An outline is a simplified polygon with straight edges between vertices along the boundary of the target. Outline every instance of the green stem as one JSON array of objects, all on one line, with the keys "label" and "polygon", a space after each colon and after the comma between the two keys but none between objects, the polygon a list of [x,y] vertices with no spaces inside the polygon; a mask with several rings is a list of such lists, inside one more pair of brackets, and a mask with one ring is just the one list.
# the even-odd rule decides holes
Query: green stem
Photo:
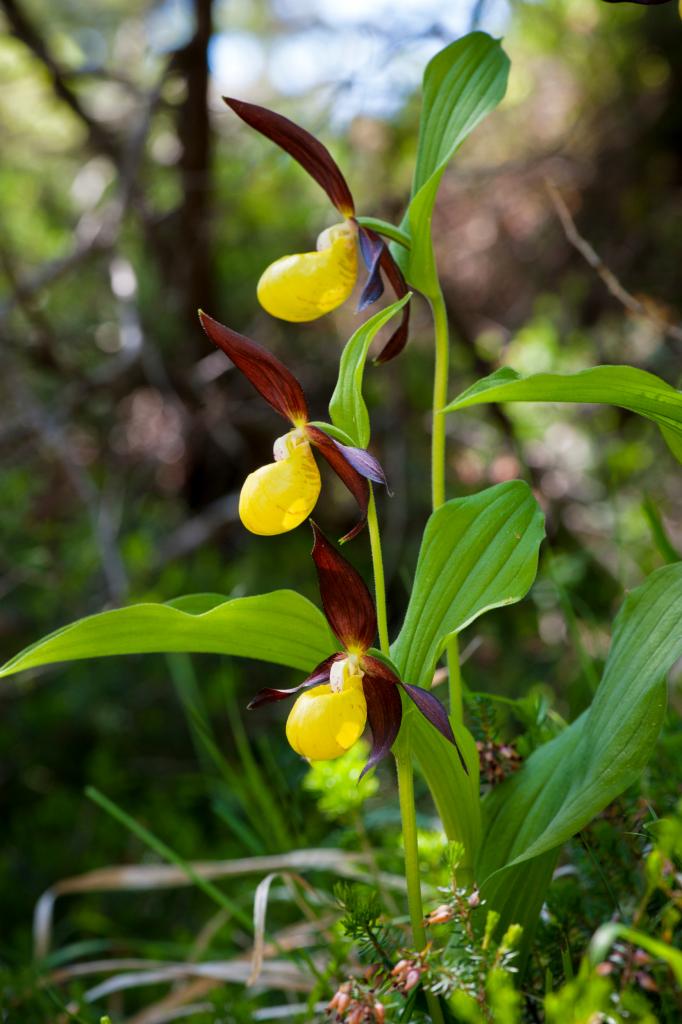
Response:
[{"label": "green stem", "polygon": [[434,323],[435,345],[435,357],[433,399],[432,442],[432,504],[435,511],[445,500],[445,415],[442,411],[447,403],[448,373],[449,367],[449,339],[447,317],[444,299],[440,290],[430,300]]},{"label": "green stem", "polygon": [[388,656],[390,652],[389,638],[388,633],[384,571],[380,532],[373,487],[370,482],[369,487],[370,493],[367,518],[370,541],[375,587],[375,597],[379,638],[381,652]]},{"label": "green stem", "polygon": [[[421,894],[417,831],[411,754],[408,747],[395,753],[404,845],[408,906],[414,946],[417,951],[424,949],[427,941],[423,922],[424,916]],[[444,1020],[438,999],[432,992],[425,992],[432,1024],[444,1024]]]},{"label": "green stem", "polygon": [[374,217],[359,216],[355,218],[360,225],[375,231],[381,235],[390,239],[396,242],[408,250],[411,248],[411,238],[409,234],[398,227],[388,222]]}]

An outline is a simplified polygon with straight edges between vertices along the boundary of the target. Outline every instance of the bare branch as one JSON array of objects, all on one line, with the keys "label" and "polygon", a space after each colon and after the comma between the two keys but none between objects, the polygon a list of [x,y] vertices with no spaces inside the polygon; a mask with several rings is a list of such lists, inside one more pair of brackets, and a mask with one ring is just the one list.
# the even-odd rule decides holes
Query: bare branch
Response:
[{"label": "bare branch", "polygon": [[596,272],[602,280],[611,294],[630,312],[655,324],[661,331],[677,341],[682,341],[682,327],[672,324],[666,319],[626,290],[616,276],[604,262],[592,246],[578,231],[574,220],[565,201],[557,188],[550,180],[546,179],[545,182],[548,193],[563,227],[567,239],[580,253],[586,261]]},{"label": "bare branch", "polygon": [[55,93],[72,111],[86,127],[91,147],[110,156],[117,163],[120,156],[118,143],[112,134],[89,114],[83,106],[77,94],[72,90],[67,81],[68,75],[62,71],[50,52],[46,43],[35,26],[15,0],[0,0],[0,4],[6,15],[12,34],[26,45],[49,73]]}]

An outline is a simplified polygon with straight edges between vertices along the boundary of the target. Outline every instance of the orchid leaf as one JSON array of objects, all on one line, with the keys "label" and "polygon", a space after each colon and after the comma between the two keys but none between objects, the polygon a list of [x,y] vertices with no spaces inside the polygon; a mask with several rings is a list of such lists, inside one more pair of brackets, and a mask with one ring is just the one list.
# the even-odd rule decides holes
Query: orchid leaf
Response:
[{"label": "orchid leaf", "polygon": [[484,829],[476,875],[491,906],[502,914],[501,928],[512,920],[524,926],[530,938],[538,910],[525,910],[514,903],[514,894],[523,891],[537,872],[538,865],[555,859],[560,846],[586,825],[637,778],[653,751],[666,709],[666,673],[682,652],[682,564],[678,563],[658,569],[641,586],[629,594],[615,622],[611,647],[601,682],[589,709],[557,736],[533,752],[515,776],[493,790],[483,801]]},{"label": "orchid leaf", "polygon": [[473,32],[443,49],[426,66],[423,83],[423,103],[416,163],[410,204],[400,227],[412,238],[409,252],[396,245],[393,252],[410,284],[426,295],[435,295],[439,289],[431,237],[431,220],[441,178],[448,163],[459,146],[482,119],[498,105],[505,93],[510,62],[499,41],[482,32]]},{"label": "orchid leaf", "polygon": [[[402,681],[429,688],[436,663],[450,635],[457,632],[486,610],[520,600],[529,589],[536,575],[539,545],[544,535],[543,516],[528,486],[520,480],[497,485],[471,497],[449,501],[432,514],[426,526],[412,592],[402,630],[392,648],[392,656]],[[478,787],[478,755],[473,738],[461,724],[450,720],[470,774],[463,772],[456,749],[414,709],[406,706],[401,737],[416,752],[419,768],[426,779],[448,838],[462,842],[467,854],[461,869],[471,872],[481,833]]]},{"label": "orchid leaf", "polygon": [[458,632],[486,610],[516,602],[527,593],[536,575],[539,546],[544,535],[543,515],[527,484],[518,480],[500,484],[469,497],[448,501],[432,514],[427,524],[417,565],[413,589],[402,629],[392,648],[392,654],[403,681],[426,687],[430,685],[437,661],[450,635]]},{"label": "orchid leaf", "polygon": [[54,632],[28,647],[7,662],[0,670],[0,677],[48,664],[98,657],[129,654],[176,652],[211,653],[241,656],[288,666],[308,672],[338,647],[321,611],[308,600],[294,591],[281,590],[259,596],[228,599],[218,595],[192,595],[167,604],[146,603],[107,611],[81,619]]},{"label": "orchid leaf", "polygon": [[499,402],[541,402],[607,404],[621,407],[639,414],[657,423],[665,440],[678,461],[682,462],[682,393],[653,374],[630,366],[605,365],[591,368],[571,374],[541,373],[524,378],[511,368],[505,367],[478,381],[446,406],[444,412],[451,412],[479,404]]},{"label": "orchid leaf", "polygon": [[340,362],[338,380],[329,405],[329,413],[334,425],[352,439],[350,443],[365,449],[370,441],[370,420],[362,392],[365,364],[369,348],[378,332],[390,320],[406,305],[410,298],[409,294],[375,314],[362,325],[352,336],[344,348]]}]

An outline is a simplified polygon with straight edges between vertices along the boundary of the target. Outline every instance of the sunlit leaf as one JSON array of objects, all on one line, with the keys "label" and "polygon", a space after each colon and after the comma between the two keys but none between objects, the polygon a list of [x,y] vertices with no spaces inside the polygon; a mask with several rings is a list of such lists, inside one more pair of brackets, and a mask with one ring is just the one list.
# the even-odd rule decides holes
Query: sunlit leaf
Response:
[{"label": "sunlit leaf", "polygon": [[506,90],[509,61],[499,42],[482,32],[474,32],[451,44],[436,55],[428,64],[424,74],[423,101],[417,157],[412,189],[412,198],[401,227],[411,236],[411,247],[408,253],[396,245],[393,251],[409,283],[427,295],[433,295],[439,288],[431,240],[431,219],[440,181],[447,164],[459,146],[475,127],[502,99]]},{"label": "sunlit leaf", "polygon": [[213,653],[248,657],[308,671],[338,647],[321,611],[307,599],[293,591],[281,590],[265,595],[228,600],[217,595],[193,595],[168,604],[147,603],[108,611],[79,620],[58,630],[28,647],[7,662],[0,670],[0,677],[50,663],[126,654],[178,652]]},{"label": "sunlit leaf", "polygon": [[369,348],[378,332],[410,300],[410,294],[375,314],[362,325],[352,336],[344,348],[341,358],[337,383],[329,404],[329,413],[334,425],[345,432],[352,439],[352,443],[362,448],[366,448],[370,440],[370,423],[368,411],[362,393],[365,364]]},{"label": "sunlit leaf", "polygon": [[[591,707],[557,737],[535,750],[515,776],[492,791],[483,801],[484,834],[476,877],[487,884],[489,901],[510,921],[519,917],[506,917],[511,898],[535,873],[539,858],[544,859],[588,823],[636,779],[652,753],[664,717],[666,702],[665,675],[682,651],[682,563],[657,569],[641,586],[629,594],[615,622],[610,653]],[[534,921],[519,921],[530,929]]]},{"label": "sunlit leaf", "polygon": [[478,381],[446,406],[445,411],[451,412],[479,404],[499,402],[541,402],[606,404],[622,407],[656,422],[673,454],[682,462],[682,393],[651,373],[633,367],[604,365],[591,368],[571,374],[541,373],[524,378],[508,366]]},{"label": "sunlit leaf", "polygon": [[[544,535],[543,516],[528,486],[520,480],[495,486],[471,497],[449,501],[432,514],[426,528],[416,570],[414,585],[403,627],[391,651],[399,676],[405,681],[429,688],[437,661],[450,635],[459,631],[486,610],[520,600],[530,587],[536,575],[539,546]],[[468,854],[464,869],[470,869],[480,840],[480,819],[478,789],[478,754],[472,737],[464,727],[451,721],[470,774],[464,773],[455,748],[413,709],[405,706],[401,740],[409,742],[429,786],[448,837],[462,842]]]},{"label": "sunlit leaf", "polygon": [[499,484],[470,497],[448,501],[432,514],[427,524],[418,561],[413,588],[403,626],[392,648],[392,656],[405,682],[429,687],[438,658],[444,649],[449,635],[458,632],[486,610],[516,602],[526,594],[536,576],[539,545],[544,535],[543,515],[527,484],[518,480]]}]

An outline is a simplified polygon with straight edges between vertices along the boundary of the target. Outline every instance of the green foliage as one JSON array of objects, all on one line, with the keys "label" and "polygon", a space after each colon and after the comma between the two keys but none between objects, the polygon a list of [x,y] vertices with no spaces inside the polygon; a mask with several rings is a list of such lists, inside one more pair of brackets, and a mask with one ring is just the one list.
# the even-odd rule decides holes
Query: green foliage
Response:
[{"label": "green foliage", "polygon": [[8,676],[26,669],[56,662],[114,655],[159,652],[196,652],[229,654],[272,662],[308,671],[336,649],[336,643],[322,613],[298,593],[283,590],[260,596],[227,600],[218,595],[191,595],[163,605],[145,604],[101,613],[61,628],[18,654],[0,669],[0,676]]},{"label": "green foliage", "polygon": [[440,288],[433,252],[431,225],[433,210],[443,172],[454,153],[474,128],[502,99],[506,90],[509,61],[499,42],[481,32],[474,32],[444,48],[428,64],[424,74],[422,108],[417,155],[410,202],[401,226],[410,234],[411,248],[407,253],[396,246],[395,256],[402,265],[408,282],[428,297],[434,295]]},{"label": "green foliage", "polygon": [[369,415],[363,396],[363,380],[366,358],[370,345],[383,326],[410,301],[411,295],[407,295],[369,318],[352,336],[346,345],[341,356],[337,383],[329,404],[329,411],[332,422],[336,428],[342,430],[355,446],[367,448],[371,436]]},{"label": "green foliage", "polygon": [[[497,788],[483,800],[485,826],[478,871],[492,905],[504,912],[504,920],[521,922],[529,931],[542,895],[542,864],[550,870],[559,847],[635,780],[651,755],[664,717],[666,696],[665,675],[682,650],[682,638],[679,631],[679,609],[682,598],[682,566],[678,564],[657,570],[643,585],[628,596],[617,619],[605,671],[590,708],[558,736],[537,749],[514,777]],[[535,902],[524,913],[515,901],[523,878],[535,889]]]},{"label": "green foliage", "polygon": [[523,378],[513,369],[505,367],[475,383],[447,405],[445,411],[450,412],[487,402],[556,402],[610,404],[630,410],[656,422],[675,457],[682,462],[682,393],[651,373],[628,366],[598,366],[572,374],[539,373]]},{"label": "green foliage", "polygon": [[369,747],[365,741],[357,742],[345,755],[335,760],[313,762],[303,780],[304,789],[315,795],[318,808],[325,817],[332,819],[343,818],[360,810],[366,801],[379,790],[379,782],[375,773],[367,774],[360,780],[360,775],[368,759]]},{"label": "green foliage", "polygon": [[485,611],[519,601],[527,592],[536,576],[538,550],[544,534],[543,516],[528,486],[520,481],[510,481],[485,490],[474,496],[448,501],[431,515],[425,529],[410,600],[401,631],[392,648],[392,656],[404,679],[421,686],[429,685],[438,659],[445,647],[449,635],[459,632]]}]

